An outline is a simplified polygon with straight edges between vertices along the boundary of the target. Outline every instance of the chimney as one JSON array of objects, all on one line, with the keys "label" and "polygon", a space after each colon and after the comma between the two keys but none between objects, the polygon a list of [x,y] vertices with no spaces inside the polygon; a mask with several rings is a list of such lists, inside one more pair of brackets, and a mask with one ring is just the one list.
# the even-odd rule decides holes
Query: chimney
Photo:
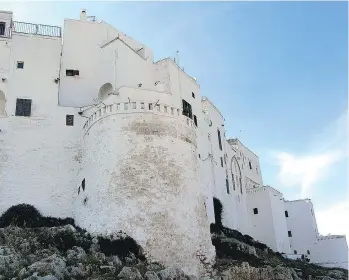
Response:
[{"label": "chimney", "polygon": [[80,20],[82,21],[86,21],[87,19],[86,10],[84,9],[82,9],[80,16]]}]

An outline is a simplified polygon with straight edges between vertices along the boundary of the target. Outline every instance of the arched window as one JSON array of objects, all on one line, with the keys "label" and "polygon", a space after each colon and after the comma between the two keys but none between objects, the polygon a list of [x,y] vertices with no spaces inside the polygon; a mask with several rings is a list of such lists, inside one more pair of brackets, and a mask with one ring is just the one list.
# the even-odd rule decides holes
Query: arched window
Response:
[{"label": "arched window", "polygon": [[98,96],[99,100],[103,100],[107,98],[109,94],[111,94],[113,91],[113,85],[112,87],[111,83],[106,83],[100,88]]},{"label": "arched window", "polygon": [[[240,166],[235,156],[234,156],[231,161],[231,171],[233,183],[233,188],[235,191],[235,182],[238,188],[240,187],[240,190],[241,194],[243,193],[242,188],[242,175],[241,171]],[[234,174],[236,174],[236,181],[234,182]]]},{"label": "arched window", "polygon": [[5,114],[5,107],[6,101],[4,92],[0,90],[0,116],[4,116]]}]

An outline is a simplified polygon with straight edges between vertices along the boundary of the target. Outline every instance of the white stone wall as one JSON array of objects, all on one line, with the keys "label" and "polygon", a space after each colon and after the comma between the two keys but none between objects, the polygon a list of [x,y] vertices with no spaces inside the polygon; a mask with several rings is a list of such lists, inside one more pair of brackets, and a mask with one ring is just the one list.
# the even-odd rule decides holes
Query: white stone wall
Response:
[{"label": "white stone wall", "polygon": [[195,128],[190,120],[182,116],[176,107],[172,116],[170,109],[166,114],[162,105],[159,110],[141,109],[141,105],[138,101],[135,105],[127,103],[115,104],[99,110],[90,119],[85,127],[82,167],[79,177],[81,182],[85,178],[86,186],[85,190],[81,189],[76,201],[74,217],[77,224],[95,233],[108,234],[121,230],[137,240],[153,258],[166,264],[179,264],[187,273],[199,274],[200,262],[196,254],[203,252],[211,259],[215,254],[210,238],[209,227],[205,210],[204,199],[198,181],[198,167]]},{"label": "white stone wall", "polygon": [[322,266],[331,267],[340,267],[348,270],[348,248],[346,238],[345,236],[331,235],[333,236],[320,236],[314,245],[311,250],[311,254],[309,255],[311,262],[318,264]]},{"label": "white stone wall", "polygon": [[310,200],[306,199],[305,200],[285,201],[285,209],[288,213],[288,217],[286,219],[287,223],[288,231],[291,231],[292,237],[290,237],[291,252],[297,251],[298,254],[307,254],[307,250],[311,251],[311,248],[316,241],[318,236],[318,231],[314,214],[313,206]]},{"label": "white stone wall", "polygon": [[[261,242],[264,243],[274,250],[280,252],[288,254],[290,253],[290,245],[287,231],[287,227],[285,215],[284,201],[281,193],[268,186],[248,190],[247,201],[249,215],[252,225],[252,236]],[[255,214],[254,212],[255,207],[259,213]]]},{"label": "white stone wall", "polygon": [[[11,206],[20,203],[28,203],[34,205],[45,215],[60,217],[71,216],[73,199],[75,195],[74,182],[80,159],[79,144],[81,137],[83,118],[77,115],[76,110],[57,106],[58,86],[54,81],[59,74],[61,43],[59,38],[50,38],[37,36],[13,34],[12,39],[8,41],[9,55],[4,61],[8,61],[8,69],[5,74],[7,78],[6,83],[0,82],[2,89],[5,93],[6,99],[5,109],[6,113],[0,120],[0,213],[4,211]],[[16,98],[28,98],[32,100],[32,109],[30,117],[15,116]],[[66,126],[66,114],[75,114],[74,126]],[[24,69],[16,69],[17,61],[24,61]]]}]

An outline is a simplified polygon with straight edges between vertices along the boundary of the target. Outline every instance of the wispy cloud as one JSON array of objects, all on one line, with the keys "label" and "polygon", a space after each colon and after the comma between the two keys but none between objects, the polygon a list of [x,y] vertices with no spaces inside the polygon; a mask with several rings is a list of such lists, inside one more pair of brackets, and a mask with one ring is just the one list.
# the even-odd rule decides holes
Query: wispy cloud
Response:
[{"label": "wispy cloud", "polygon": [[328,126],[311,141],[310,146],[311,148],[307,154],[299,154],[280,151],[274,152],[273,156],[276,160],[276,163],[279,168],[277,178],[280,184],[285,187],[300,187],[300,196],[304,198],[311,195],[311,193],[317,183],[326,178],[331,167],[335,164],[347,157],[347,151],[346,147],[347,137],[347,112],[346,112]]},{"label": "wispy cloud", "polygon": [[325,210],[316,212],[316,215],[319,232],[323,235],[334,234],[346,234],[348,237],[349,231],[349,227],[346,221],[349,215],[349,205],[347,201],[343,201],[333,205]]},{"label": "wispy cloud", "polygon": [[278,179],[282,185],[287,187],[300,186],[301,188],[301,196],[305,197],[309,195],[311,190],[318,181],[325,178],[331,165],[337,162],[343,157],[343,153],[340,151],[332,151],[327,153],[315,154],[303,156],[298,156],[290,154],[285,152],[281,152],[277,153],[276,157],[280,170],[278,174]]}]

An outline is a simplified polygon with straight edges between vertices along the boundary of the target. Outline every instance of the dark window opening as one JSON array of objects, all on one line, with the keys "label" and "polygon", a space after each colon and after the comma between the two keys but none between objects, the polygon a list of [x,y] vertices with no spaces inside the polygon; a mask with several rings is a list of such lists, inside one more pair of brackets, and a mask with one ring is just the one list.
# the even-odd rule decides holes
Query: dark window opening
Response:
[{"label": "dark window opening", "polygon": [[223,166],[223,159],[224,158],[220,157],[221,165],[222,168]]},{"label": "dark window opening", "polygon": [[288,237],[292,237],[292,232],[290,231],[288,231]]},{"label": "dark window opening", "polygon": [[297,250],[294,250],[294,254],[297,254]]},{"label": "dark window opening", "polygon": [[224,162],[226,165],[226,154],[224,157]]},{"label": "dark window opening", "polygon": [[67,69],[66,70],[66,76],[78,76],[79,74],[79,70]]},{"label": "dark window opening", "polygon": [[195,95],[193,91],[192,94],[192,96],[195,100]]},{"label": "dark window opening", "polygon": [[17,99],[16,104],[16,110],[15,115],[18,116],[30,116],[31,114],[31,104],[32,100],[30,99]]},{"label": "dark window opening", "polygon": [[195,125],[196,125],[196,128],[198,126],[197,119],[196,115],[193,116],[193,117]]},{"label": "dark window opening", "polygon": [[4,36],[5,34],[5,26],[6,26],[5,22],[0,22],[0,36]]},{"label": "dark window opening", "polygon": [[183,106],[182,114],[186,116],[191,119],[193,118],[192,111],[192,106],[187,102],[183,99],[182,100],[182,108]]},{"label": "dark window opening", "polygon": [[307,250],[307,254],[310,255],[310,250]]},{"label": "dark window opening", "polygon": [[242,187],[242,181],[240,176],[239,180],[240,186],[240,190],[241,194],[243,194]]},{"label": "dark window opening", "polygon": [[73,126],[74,124],[74,115],[66,115],[66,125],[69,126]]},{"label": "dark window opening", "polygon": [[288,211],[285,211],[285,217],[290,217],[288,215]]},{"label": "dark window opening", "polygon": [[258,214],[258,208],[254,208],[253,211],[255,215]]},{"label": "dark window opening", "polygon": [[202,155],[198,154],[199,158],[201,158],[201,156]]},{"label": "dark window opening", "polygon": [[235,183],[234,174],[232,174],[232,177],[233,189],[235,192]]},{"label": "dark window opening", "polygon": [[82,190],[85,191],[85,177],[82,181],[81,187],[82,185]]},{"label": "dark window opening", "polygon": [[218,139],[219,143],[219,147],[221,151],[222,150],[221,135],[219,129],[217,129]]},{"label": "dark window opening", "polygon": [[80,187],[79,185],[78,192],[78,196],[80,193]]},{"label": "dark window opening", "polygon": [[227,194],[231,193],[230,192],[229,185],[228,178],[226,178],[226,182]]},{"label": "dark window opening", "polygon": [[24,62],[22,61],[17,61],[17,69],[24,69]]},{"label": "dark window opening", "polygon": [[250,160],[249,163],[249,167],[252,171],[252,166]]}]

